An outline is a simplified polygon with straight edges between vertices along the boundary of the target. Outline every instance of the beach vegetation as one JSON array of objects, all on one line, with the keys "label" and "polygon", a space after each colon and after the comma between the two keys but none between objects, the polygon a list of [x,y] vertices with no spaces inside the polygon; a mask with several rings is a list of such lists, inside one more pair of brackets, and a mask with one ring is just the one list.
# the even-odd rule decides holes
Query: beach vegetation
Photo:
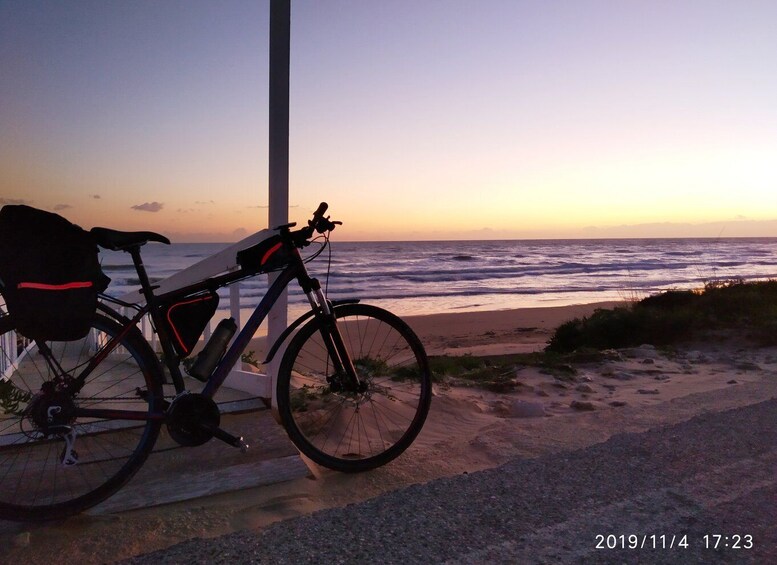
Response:
[{"label": "beach vegetation", "polygon": [[[576,381],[578,373],[575,364],[595,362],[593,356],[585,353],[581,356],[576,352],[566,353],[546,352],[537,352],[490,356],[474,356],[470,355],[458,356],[434,356],[430,358],[430,364],[433,382],[444,385],[480,388],[494,392],[503,393],[516,391],[523,387],[520,377],[520,370],[529,367],[533,367],[559,381]],[[596,360],[604,359],[603,354],[597,351]]]},{"label": "beach vegetation", "polygon": [[17,387],[10,380],[0,379],[0,413],[11,415],[21,415],[21,406],[27,404],[32,398],[32,394]]},{"label": "beach vegetation", "polygon": [[261,369],[262,362],[256,358],[256,354],[254,350],[250,350],[241,354],[241,362],[249,365],[257,369]]},{"label": "beach vegetation", "polygon": [[305,412],[309,410],[311,402],[319,398],[321,394],[313,387],[309,385],[305,385],[301,387],[293,390],[289,400],[291,409],[296,412]]},{"label": "beach vegetation", "polygon": [[430,357],[430,365],[433,382],[448,385],[483,388],[495,392],[511,392],[517,388],[516,370],[515,365],[510,356],[488,357],[481,357],[468,355],[460,356],[451,356],[446,355]]},{"label": "beach vegetation", "polygon": [[598,309],[590,316],[569,321],[558,327],[545,349],[549,352],[564,353],[582,350],[606,350],[650,344],[657,346],[670,346],[681,342],[708,338],[714,335],[734,336],[762,345],[777,345],[777,280],[749,282],[737,279],[707,283],[700,291],[684,290],[672,290],[646,298],[632,305],[605,309]]}]

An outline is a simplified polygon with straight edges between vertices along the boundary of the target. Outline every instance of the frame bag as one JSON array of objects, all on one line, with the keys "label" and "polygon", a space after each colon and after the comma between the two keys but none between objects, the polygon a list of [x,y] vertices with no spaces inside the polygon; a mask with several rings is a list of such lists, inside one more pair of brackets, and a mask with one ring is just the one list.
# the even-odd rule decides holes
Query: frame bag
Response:
[{"label": "frame bag", "polygon": [[37,340],[71,341],[87,336],[96,313],[98,293],[106,289],[110,280],[102,271],[98,259],[98,248],[93,235],[58,215],[23,205],[6,205],[0,211],[0,290],[4,296],[8,312],[14,319],[16,329],[25,336]]},{"label": "frame bag", "polygon": [[218,306],[219,298],[216,292],[210,291],[202,294],[191,295],[164,306],[162,312],[170,337],[176,351],[181,358],[188,356],[193,350],[209,321],[213,316]]},{"label": "frame bag", "polygon": [[246,249],[242,250],[237,253],[237,262],[244,271],[250,273],[259,273],[280,270],[286,267],[291,262],[292,257],[284,245],[280,235],[274,235],[253,246]]}]

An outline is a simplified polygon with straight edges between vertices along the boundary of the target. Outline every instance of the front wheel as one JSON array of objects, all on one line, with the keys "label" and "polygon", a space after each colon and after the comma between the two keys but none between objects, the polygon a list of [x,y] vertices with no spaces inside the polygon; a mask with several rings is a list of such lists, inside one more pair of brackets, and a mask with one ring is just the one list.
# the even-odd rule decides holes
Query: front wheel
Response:
[{"label": "front wheel", "polygon": [[300,451],[322,466],[345,472],[365,471],[385,464],[400,455],[413,441],[421,430],[429,410],[431,399],[431,380],[427,357],[419,339],[400,318],[380,308],[359,304],[348,304],[334,308],[337,326],[361,384],[357,391],[347,385],[347,378],[336,370],[325,342],[326,320],[315,318],[302,327],[290,343],[281,363],[277,383],[277,402],[282,421],[291,439]]}]

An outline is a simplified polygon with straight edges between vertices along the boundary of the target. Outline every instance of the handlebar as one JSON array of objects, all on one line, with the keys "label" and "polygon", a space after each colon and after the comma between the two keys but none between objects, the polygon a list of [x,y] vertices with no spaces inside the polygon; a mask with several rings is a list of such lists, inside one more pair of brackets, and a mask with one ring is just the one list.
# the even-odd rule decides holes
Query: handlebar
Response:
[{"label": "handlebar", "polygon": [[305,247],[315,232],[322,234],[334,230],[337,225],[341,225],[343,222],[335,221],[330,221],[329,216],[323,217],[328,208],[327,202],[321,202],[316,210],[313,214],[313,218],[308,221],[308,226],[290,233],[289,229],[296,224],[289,224],[280,227],[282,233],[290,235],[295,246],[300,247]]},{"label": "handlebar", "polygon": [[328,230],[323,229],[323,223],[329,220],[326,218],[325,220],[324,215],[328,208],[328,204],[325,202],[321,202],[316,210],[313,214],[313,218],[308,222],[308,226],[314,229],[320,233]]},{"label": "handlebar", "polygon": [[313,215],[313,219],[308,222],[309,228],[316,231],[320,234],[334,230],[336,226],[341,224],[341,222],[336,222],[330,221],[329,216],[323,217],[328,208],[328,204],[322,201]]}]

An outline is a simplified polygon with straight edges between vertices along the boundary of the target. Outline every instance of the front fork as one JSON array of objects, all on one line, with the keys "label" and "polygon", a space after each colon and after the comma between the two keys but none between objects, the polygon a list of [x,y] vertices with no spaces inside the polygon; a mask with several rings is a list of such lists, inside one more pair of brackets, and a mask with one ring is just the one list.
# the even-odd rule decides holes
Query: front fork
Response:
[{"label": "front fork", "polygon": [[321,333],[326,348],[335,370],[335,374],[341,376],[342,383],[330,383],[333,387],[342,386],[350,392],[362,392],[363,384],[359,379],[350,353],[347,348],[338,327],[332,305],[327,299],[317,279],[310,279],[310,289],[305,293],[312,308],[318,312],[318,316],[324,321]]}]

